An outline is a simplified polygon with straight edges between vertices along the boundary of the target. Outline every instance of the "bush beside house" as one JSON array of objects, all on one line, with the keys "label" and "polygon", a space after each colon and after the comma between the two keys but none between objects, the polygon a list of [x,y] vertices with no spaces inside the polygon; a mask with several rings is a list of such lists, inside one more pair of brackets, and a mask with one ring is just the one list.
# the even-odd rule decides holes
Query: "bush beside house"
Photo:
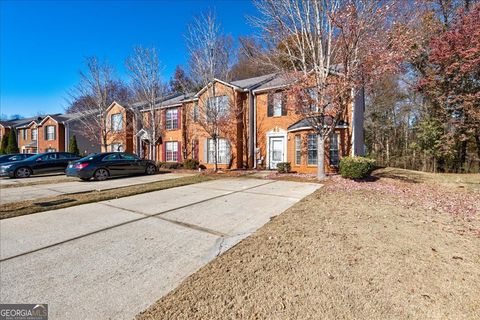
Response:
[{"label": "bush beside house", "polygon": [[8,142],[6,150],[7,155],[8,154],[15,153],[19,153],[18,142],[17,144],[16,134],[14,133],[10,133],[8,136]]},{"label": "bush beside house", "polygon": [[7,134],[4,134],[0,143],[0,154],[6,154],[6,152],[8,144],[9,133],[5,133]]},{"label": "bush beside house", "polygon": [[363,157],[343,157],[340,162],[340,173],[342,177],[350,179],[362,179],[366,178],[370,175],[373,170],[375,166],[375,160]]}]

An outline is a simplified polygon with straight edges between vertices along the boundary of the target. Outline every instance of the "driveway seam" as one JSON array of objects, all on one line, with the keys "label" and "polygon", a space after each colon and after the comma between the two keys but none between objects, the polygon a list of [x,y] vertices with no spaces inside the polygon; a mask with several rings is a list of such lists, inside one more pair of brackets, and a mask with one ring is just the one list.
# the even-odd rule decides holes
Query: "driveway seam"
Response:
[{"label": "driveway seam", "polygon": [[175,220],[162,217],[159,215],[151,215],[134,210],[120,207],[105,203],[99,203],[102,205],[108,206],[116,209],[128,211],[137,214],[141,215],[147,218],[154,218],[169,222],[190,229],[203,232],[217,236],[223,237],[228,235],[218,231],[207,228],[202,227],[194,224],[191,224]]},{"label": "driveway seam", "polygon": [[[270,181],[263,184],[241,190],[235,191],[222,195],[214,196],[214,197],[199,201],[186,205],[171,209],[151,215],[147,215],[134,219],[100,229],[81,235],[68,239],[52,244],[39,248],[32,250],[8,257],[1,259],[0,258],[0,262],[4,262],[10,260],[50,248],[73,241],[96,234],[101,232],[110,230],[119,227],[132,223],[147,219],[151,217],[155,217],[166,213],[180,209],[186,208],[190,206],[202,203],[213,200],[236,193],[240,193],[247,190],[277,182],[275,179],[274,181]],[[123,209],[119,207],[118,209],[122,210],[129,211],[128,209]],[[106,204],[98,201],[98,204],[106,205]]]}]

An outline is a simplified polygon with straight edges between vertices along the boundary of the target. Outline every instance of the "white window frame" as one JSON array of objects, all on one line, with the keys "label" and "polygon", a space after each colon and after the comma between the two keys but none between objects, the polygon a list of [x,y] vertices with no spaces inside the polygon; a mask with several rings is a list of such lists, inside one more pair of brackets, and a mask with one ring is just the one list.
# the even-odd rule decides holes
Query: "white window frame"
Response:
[{"label": "white window frame", "polygon": [[178,108],[171,108],[166,110],[166,130],[174,130],[178,129]]},{"label": "white window frame", "polygon": [[223,96],[219,96],[209,97],[207,101],[207,121],[209,116],[210,115],[215,115],[219,118],[223,117],[227,115],[228,109],[229,99],[227,95],[221,95]]},{"label": "white window frame", "polygon": [[37,141],[38,137],[38,130],[37,128],[33,128],[32,130],[31,128],[31,140],[33,141]]},{"label": "white window frame", "polygon": [[[53,125],[49,125],[47,126],[46,127],[46,139],[47,141],[51,141],[55,140],[56,133],[55,126]],[[50,131],[51,128],[52,130],[52,132],[48,132]]]},{"label": "white window frame", "polygon": [[122,113],[114,113],[116,114],[111,114],[110,118],[111,124],[111,128],[112,132],[119,132],[123,130],[123,117]]},{"label": "white window frame", "polygon": [[123,144],[121,143],[112,143],[111,145],[110,143],[110,148],[111,152],[122,152],[124,151]]},{"label": "white window frame", "polygon": [[[318,159],[318,150],[317,135],[315,134],[308,134],[307,139],[307,165],[311,166],[313,165],[317,165]],[[315,152],[315,156],[313,157],[311,156],[311,152]]]},{"label": "white window frame", "polygon": [[[219,138],[217,140],[217,158],[218,164],[229,164],[231,159],[231,153],[230,155],[231,149],[230,143],[227,139]],[[215,164],[215,146],[212,139],[210,137],[207,141],[207,163],[211,164]]]},{"label": "white window frame", "polygon": [[168,162],[178,162],[178,141],[167,141],[165,147],[165,161]]},{"label": "white window frame", "polygon": [[301,166],[301,135],[299,134],[297,135],[295,135],[295,165],[299,166],[300,164]]},{"label": "white window frame", "polygon": [[283,101],[283,93],[281,92],[277,92],[273,94],[273,115],[274,117],[278,117],[282,116],[282,112],[283,106],[282,107]]},{"label": "white window frame", "polygon": [[[339,165],[339,133],[333,132],[332,132],[330,136],[329,147],[329,162],[330,166],[334,166],[335,167]],[[336,157],[336,161],[331,161]]]},{"label": "white window frame", "polygon": [[318,97],[318,92],[315,87],[311,87],[306,89],[306,92],[310,101],[307,101],[308,105],[308,110],[311,112],[318,112],[318,107],[317,103]]}]

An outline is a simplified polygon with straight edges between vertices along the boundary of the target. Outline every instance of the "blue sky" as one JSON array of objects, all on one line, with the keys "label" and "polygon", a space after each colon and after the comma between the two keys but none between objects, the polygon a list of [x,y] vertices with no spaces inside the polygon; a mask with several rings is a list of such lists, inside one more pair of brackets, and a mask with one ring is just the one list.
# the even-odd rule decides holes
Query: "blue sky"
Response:
[{"label": "blue sky", "polygon": [[82,66],[85,57],[95,55],[101,59],[105,59],[116,68],[119,77],[125,77],[124,61],[135,45],[154,46],[158,49],[160,59],[165,67],[165,75],[168,80],[177,64],[185,64],[187,60],[184,37],[187,25],[195,15],[210,9],[214,9],[225,32],[234,36],[251,34],[255,30],[247,24],[246,16],[255,14],[255,9],[251,2],[246,0],[216,1],[212,0],[198,1],[175,0],[165,1],[11,1],[0,0],[0,113],[8,115],[19,114],[26,117],[41,113],[63,112],[67,105],[68,91],[75,86],[79,79],[78,73]]}]

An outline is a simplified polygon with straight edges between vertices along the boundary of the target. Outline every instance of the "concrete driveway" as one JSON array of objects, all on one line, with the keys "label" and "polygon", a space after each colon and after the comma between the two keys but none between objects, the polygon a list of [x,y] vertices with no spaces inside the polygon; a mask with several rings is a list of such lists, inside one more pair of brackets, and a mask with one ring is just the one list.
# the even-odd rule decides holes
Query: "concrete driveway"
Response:
[{"label": "concrete driveway", "polygon": [[222,179],[108,201],[13,218],[0,221],[0,288],[0,300],[4,303],[48,303],[50,319],[130,319],[180,284],[182,280],[259,228],[268,221],[320,187],[316,184],[250,179]]},{"label": "concrete driveway", "polygon": [[[78,179],[74,181],[51,184],[44,184],[28,186],[24,186],[5,188],[0,188],[0,204],[10,203],[13,202],[40,198],[68,194],[97,190],[104,190],[140,184],[165,180],[194,175],[187,173],[166,173],[147,176],[137,176],[114,178],[104,181],[82,181]],[[28,179],[23,179],[24,181]]]}]

